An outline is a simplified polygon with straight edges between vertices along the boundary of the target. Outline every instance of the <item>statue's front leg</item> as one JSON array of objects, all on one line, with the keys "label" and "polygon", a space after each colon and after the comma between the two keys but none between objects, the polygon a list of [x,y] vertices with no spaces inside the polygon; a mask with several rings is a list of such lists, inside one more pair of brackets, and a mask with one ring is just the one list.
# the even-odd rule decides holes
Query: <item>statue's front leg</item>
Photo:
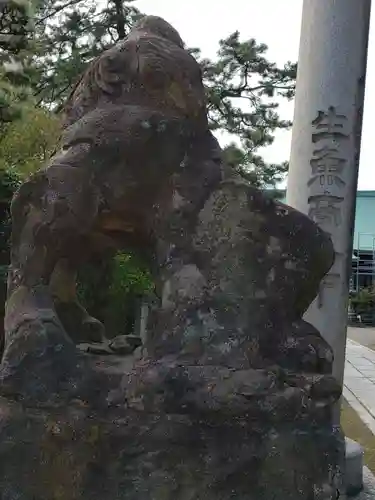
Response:
[{"label": "statue's front leg", "polygon": [[[61,164],[54,164],[48,169],[23,185],[12,202],[12,218],[13,228],[11,248],[11,266],[8,282],[8,303],[12,298],[13,294],[21,287],[30,293],[37,287],[39,291],[43,289],[48,301],[52,301],[50,283],[52,278],[54,290],[63,303],[75,302],[75,268],[67,267],[61,259],[67,255],[76,255],[87,250],[76,248],[76,242],[89,232],[97,216],[98,204],[98,197],[88,173],[82,168]],[[88,322],[88,314],[77,304],[75,308],[79,313],[80,323]],[[69,152],[64,160],[69,163]]]},{"label": "statue's front leg", "polygon": [[101,322],[95,318],[89,315],[85,308],[78,301],[76,288],[77,274],[77,270],[72,259],[66,258],[61,258],[57,263],[51,276],[50,284],[50,288],[54,301],[56,311],[66,331],[75,343],[94,342],[101,342],[105,337],[105,329]]}]

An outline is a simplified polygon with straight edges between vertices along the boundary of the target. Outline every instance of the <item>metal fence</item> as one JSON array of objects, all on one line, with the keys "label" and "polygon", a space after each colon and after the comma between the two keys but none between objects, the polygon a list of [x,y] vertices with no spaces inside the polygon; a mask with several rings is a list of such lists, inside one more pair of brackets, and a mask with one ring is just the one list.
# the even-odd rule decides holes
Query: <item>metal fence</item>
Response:
[{"label": "metal fence", "polygon": [[357,237],[357,241],[354,242],[354,247],[352,259],[352,273],[350,285],[351,291],[358,291],[362,288],[373,287],[375,284],[375,234],[365,233],[358,233]]},{"label": "metal fence", "polygon": [[[352,297],[362,289],[375,289],[375,234],[369,233],[359,233],[353,246],[352,265],[352,271],[350,281],[350,292]],[[371,306],[361,310],[358,315],[358,310],[355,312],[349,303],[348,316],[349,323],[363,324],[362,325],[375,325],[375,310]]]}]

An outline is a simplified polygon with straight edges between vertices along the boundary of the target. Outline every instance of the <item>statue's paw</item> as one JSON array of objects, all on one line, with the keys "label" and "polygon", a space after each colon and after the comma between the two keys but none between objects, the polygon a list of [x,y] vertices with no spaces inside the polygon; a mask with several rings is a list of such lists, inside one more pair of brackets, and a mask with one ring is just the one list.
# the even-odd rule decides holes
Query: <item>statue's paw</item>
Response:
[{"label": "statue's paw", "polygon": [[59,318],[63,325],[66,332],[75,344],[86,343],[102,342],[106,339],[105,329],[101,322],[88,314],[86,310],[76,301],[68,302],[63,302],[55,301],[55,308]]},{"label": "statue's paw", "polygon": [[99,343],[103,342],[106,338],[105,329],[104,325],[98,320],[95,317],[87,316],[82,322],[80,330],[80,342],[91,343]]},{"label": "statue's paw", "polygon": [[282,342],[279,348],[283,363],[287,369],[323,374],[327,374],[331,373],[333,360],[333,353],[331,348],[322,337],[314,335],[308,335],[305,337],[296,337],[292,335]]}]

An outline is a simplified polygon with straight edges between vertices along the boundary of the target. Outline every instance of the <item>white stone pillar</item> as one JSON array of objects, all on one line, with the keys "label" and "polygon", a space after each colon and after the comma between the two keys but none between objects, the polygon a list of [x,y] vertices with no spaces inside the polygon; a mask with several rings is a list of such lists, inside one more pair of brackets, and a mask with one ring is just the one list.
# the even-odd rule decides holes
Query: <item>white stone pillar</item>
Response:
[{"label": "white stone pillar", "polygon": [[343,383],[346,338],[348,289],[351,265],[353,232],[360,146],[371,0],[304,0],[291,152],[286,203],[308,215],[331,235],[336,253],[335,263],[321,285],[320,293],[306,314],[306,319],[318,329],[334,350],[334,375]]},{"label": "white stone pillar", "polygon": [[140,335],[143,345],[146,343],[147,339],[147,324],[149,309],[149,303],[145,301],[142,301],[140,315]]}]

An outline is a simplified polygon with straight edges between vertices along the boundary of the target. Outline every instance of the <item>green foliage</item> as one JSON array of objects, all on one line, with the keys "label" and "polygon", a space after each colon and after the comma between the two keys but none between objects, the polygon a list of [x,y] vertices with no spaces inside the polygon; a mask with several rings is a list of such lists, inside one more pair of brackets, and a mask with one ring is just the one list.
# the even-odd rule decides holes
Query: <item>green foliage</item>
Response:
[{"label": "green foliage", "polygon": [[13,121],[7,128],[0,140],[0,169],[3,169],[15,171],[23,177],[38,170],[46,161],[56,146],[60,133],[60,123],[58,117],[47,110],[30,105],[24,105],[22,118]]},{"label": "green foliage", "polygon": [[53,107],[59,107],[66,98],[77,79],[86,68],[90,61],[103,51],[127,35],[131,26],[139,15],[139,11],[133,5],[133,0],[109,0],[103,3],[95,0],[42,0],[36,13],[35,27],[36,31],[36,48],[34,60],[34,94],[38,102]]},{"label": "green foliage", "polygon": [[369,318],[371,323],[373,323],[375,319],[375,287],[365,287],[356,292],[351,292],[349,298],[349,308],[353,313],[355,317],[361,317],[363,322],[368,322]]},{"label": "green foliage", "polygon": [[126,295],[130,293],[136,296],[140,296],[153,291],[153,286],[151,276],[149,271],[139,259],[133,255],[119,252],[113,259],[113,275],[109,289],[109,296],[111,301],[115,301],[121,294]]},{"label": "green foliage", "polygon": [[8,210],[8,205],[9,205],[14,192],[20,184],[21,178],[19,174],[16,170],[10,169],[0,169],[0,202],[1,206],[6,206]]},{"label": "green foliage", "polygon": [[267,60],[264,55],[269,48],[264,44],[257,44],[255,40],[251,39],[241,42],[239,32],[235,32],[227,38],[219,42],[219,48],[216,62],[205,59],[201,61],[208,98],[208,109],[213,128],[227,131],[248,142],[250,147],[255,149],[261,146],[271,144],[273,140],[271,133],[278,128],[288,128],[292,123],[280,119],[277,113],[278,103],[274,103],[274,98],[280,96],[290,99],[294,97],[294,82],[296,74],[296,65],[289,62],[282,68],[278,68],[276,64]]},{"label": "green foliage", "polygon": [[224,159],[227,164],[235,170],[250,184],[258,188],[273,188],[282,181],[288,170],[288,162],[284,162],[280,164],[266,163],[261,156],[255,154],[248,148],[242,148],[233,143],[232,143],[223,149]]},{"label": "green foliage", "polygon": [[28,72],[28,68],[31,55],[30,48],[31,34],[33,30],[33,14],[36,3],[29,0],[9,0],[0,5],[0,30],[1,34],[0,47],[0,134],[4,133],[7,124],[18,118],[22,115],[23,103],[31,98],[30,83],[30,77]]},{"label": "green foliage", "polygon": [[134,325],[134,317],[138,299],[153,290],[153,283],[150,273],[144,264],[133,255],[118,252],[115,256],[109,256],[99,261],[93,261],[80,270],[78,285],[78,296],[89,312],[103,322],[109,337],[123,333],[128,333]]},{"label": "green foliage", "polygon": [[151,276],[146,267],[135,256],[123,253],[118,253],[113,260],[113,269],[111,283],[108,290],[108,306],[105,312],[104,324],[110,336],[122,333],[131,333],[133,329],[136,317],[136,310],[139,305],[139,298],[149,293],[153,290],[153,284]]},{"label": "green foliage", "polygon": [[[232,143],[224,149],[225,156],[230,165],[252,184],[258,187],[273,187],[284,178],[289,165],[285,162],[280,164],[269,164],[257,153],[260,149],[273,143],[275,130],[288,129],[292,124],[288,121],[282,120],[277,112],[279,105],[275,98],[285,98],[289,100],[293,98],[295,89],[296,65],[288,61],[281,69],[265,57],[268,47],[264,44],[259,44],[253,39],[241,41],[239,32],[235,32],[227,38],[220,41],[216,61],[206,59],[200,60],[202,66],[205,86],[207,90],[208,112],[212,129],[230,134],[237,138],[239,145]],[[199,50],[195,50],[195,54],[199,61]]]}]

